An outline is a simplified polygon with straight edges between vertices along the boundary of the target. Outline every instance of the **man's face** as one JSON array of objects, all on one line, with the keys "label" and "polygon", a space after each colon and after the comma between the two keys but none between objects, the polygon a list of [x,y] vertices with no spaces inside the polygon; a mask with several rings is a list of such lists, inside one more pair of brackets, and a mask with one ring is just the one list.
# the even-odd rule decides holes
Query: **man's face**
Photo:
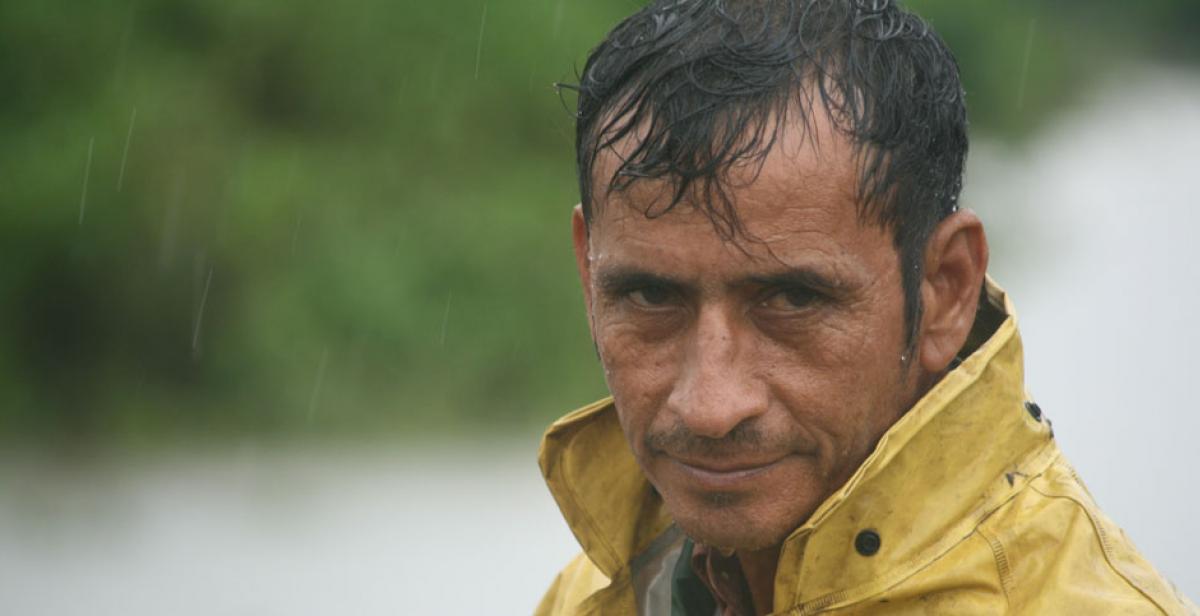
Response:
[{"label": "man's face", "polygon": [[[577,252],[596,343],[622,427],[637,460],[678,524],[696,540],[725,549],[760,549],[779,543],[852,475],[882,435],[916,399],[916,376],[906,369],[904,306],[898,259],[889,231],[859,220],[855,201],[856,171],[849,146],[826,122],[813,120],[817,147],[795,127],[785,129],[754,181],[751,169],[735,170],[728,187],[749,239],[730,242],[719,237],[706,216],[686,202],[654,220],[643,215],[648,205],[671,194],[663,182],[646,180],[606,197],[601,189],[586,238],[577,220]],[[597,163],[597,178],[608,178],[617,158],[607,151]]]}]

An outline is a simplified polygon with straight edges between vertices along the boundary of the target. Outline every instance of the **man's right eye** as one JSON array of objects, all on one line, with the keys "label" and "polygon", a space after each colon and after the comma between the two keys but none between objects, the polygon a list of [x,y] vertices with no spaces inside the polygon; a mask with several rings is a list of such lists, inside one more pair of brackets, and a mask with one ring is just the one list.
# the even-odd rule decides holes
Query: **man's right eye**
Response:
[{"label": "man's right eye", "polygon": [[669,302],[671,298],[671,291],[665,287],[657,286],[648,286],[635,289],[628,293],[629,299],[636,305],[640,307],[649,308],[661,307]]}]

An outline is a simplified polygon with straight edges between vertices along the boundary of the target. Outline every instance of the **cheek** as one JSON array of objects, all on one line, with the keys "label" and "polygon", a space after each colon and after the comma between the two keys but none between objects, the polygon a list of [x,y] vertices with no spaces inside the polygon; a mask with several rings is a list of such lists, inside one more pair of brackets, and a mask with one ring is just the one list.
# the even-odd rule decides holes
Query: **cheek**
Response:
[{"label": "cheek", "polygon": [[773,396],[787,408],[792,421],[803,426],[820,445],[822,465],[832,472],[864,455],[877,437],[879,419],[885,415],[891,416],[899,371],[899,356],[901,341],[890,332],[880,329],[878,319],[859,314],[826,321],[805,330],[803,335],[785,340],[765,340],[762,354]]},{"label": "cheek", "polygon": [[816,400],[825,400],[827,406],[833,405],[848,392],[861,388],[870,370],[869,364],[877,353],[871,352],[871,331],[860,320],[836,315],[794,330],[763,337],[760,343],[759,359],[768,370],[771,380],[789,389],[808,392]]},{"label": "cheek", "polygon": [[678,373],[679,354],[674,340],[645,340],[638,330],[626,324],[598,319],[596,325],[596,340],[609,389],[615,400],[622,426],[635,449],[639,448],[638,439],[665,405]]}]

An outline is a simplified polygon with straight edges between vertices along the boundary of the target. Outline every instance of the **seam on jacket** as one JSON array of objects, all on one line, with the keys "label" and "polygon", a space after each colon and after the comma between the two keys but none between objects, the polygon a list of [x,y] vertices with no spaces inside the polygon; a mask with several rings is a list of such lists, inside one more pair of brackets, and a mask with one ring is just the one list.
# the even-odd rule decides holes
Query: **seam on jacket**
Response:
[{"label": "seam on jacket", "polygon": [[[863,596],[840,605],[853,592],[861,589],[852,589],[829,594],[793,608],[787,613],[798,616],[804,616],[818,613],[831,609],[842,609],[863,602],[877,594],[885,592],[898,586],[911,577],[916,575],[941,559],[968,540],[974,532],[974,528],[972,531],[951,542],[921,565],[909,570],[910,564],[904,564],[894,569],[903,573],[877,578],[886,580],[882,587],[869,591]],[[984,520],[991,515],[991,511],[975,521],[976,527]],[[1011,497],[996,505],[997,510],[1009,501]]]},{"label": "seam on jacket", "polygon": [[1095,533],[1096,539],[1100,545],[1106,562],[1111,570],[1121,579],[1147,599],[1156,608],[1165,615],[1169,616],[1170,612],[1153,596],[1132,579],[1114,562],[1111,552],[1111,545],[1108,539],[1107,534],[1088,507],[1081,500],[1069,495],[1047,493],[1036,486],[1030,485],[1031,489],[1047,498],[1067,500],[1080,509],[1087,517]]},{"label": "seam on jacket", "polygon": [[[1010,502],[1026,488],[1032,488],[1032,481],[1045,473],[1061,455],[1053,440],[1049,440],[1028,456],[1031,475],[1025,485],[1000,499],[990,506],[985,505],[976,509],[974,513],[966,517],[961,525],[965,527],[967,519],[971,521],[971,528],[955,540],[931,546],[929,553],[936,548],[942,548],[931,556],[926,552],[897,566],[890,575],[881,576],[875,580],[851,589],[847,589],[823,596],[792,608],[787,613],[801,616],[821,612],[830,608],[841,609],[864,601],[879,593],[885,592],[898,586],[908,579],[920,573],[945,556],[971,537],[985,521]],[[853,594],[863,594],[857,598],[846,600]]]},{"label": "seam on jacket", "polygon": [[997,537],[983,529],[983,525],[976,526],[976,531],[988,544],[991,549],[994,558],[1001,587],[1005,596],[1007,609],[1011,609],[1011,597],[1012,577],[1011,570],[1006,551],[1002,543]]}]

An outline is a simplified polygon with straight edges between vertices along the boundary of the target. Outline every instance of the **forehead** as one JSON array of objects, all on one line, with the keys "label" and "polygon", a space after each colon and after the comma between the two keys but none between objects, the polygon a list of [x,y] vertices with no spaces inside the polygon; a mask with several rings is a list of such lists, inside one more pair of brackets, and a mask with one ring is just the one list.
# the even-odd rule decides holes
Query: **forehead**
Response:
[{"label": "forehead", "polygon": [[[806,265],[814,261],[854,263],[891,246],[890,239],[881,227],[861,220],[857,203],[858,169],[855,150],[844,135],[834,129],[821,113],[806,125],[797,121],[788,122],[778,133],[776,142],[760,164],[746,163],[732,168],[721,180],[744,232],[731,239],[718,234],[696,190],[667,213],[647,217],[646,211],[661,211],[671,198],[673,188],[669,181],[658,179],[638,180],[623,190],[610,193],[598,189],[589,233],[593,260],[610,261],[618,258],[656,261],[658,268],[690,264],[714,272],[730,269]],[[604,187],[631,144],[618,143],[614,151],[601,152],[597,160],[597,187]]]}]

